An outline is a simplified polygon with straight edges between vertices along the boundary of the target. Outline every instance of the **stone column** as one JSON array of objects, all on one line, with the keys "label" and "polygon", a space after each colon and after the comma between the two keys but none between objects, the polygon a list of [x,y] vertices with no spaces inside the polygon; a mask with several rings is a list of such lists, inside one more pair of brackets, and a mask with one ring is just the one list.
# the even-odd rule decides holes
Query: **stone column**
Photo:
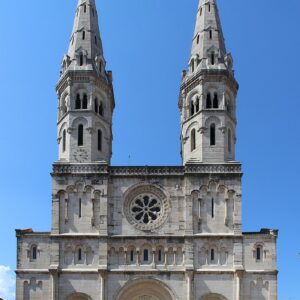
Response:
[{"label": "stone column", "polygon": [[238,270],[239,271],[236,271],[235,277],[236,291],[236,295],[235,299],[238,300],[242,300],[241,295],[241,283],[242,271]]},{"label": "stone column", "polygon": [[186,278],[187,290],[187,296],[186,300],[192,300],[192,287],[193,273],[192,271],[188,271],[186,274]]},{"label": "stone column", "polygon": [[100,290],[100,298],[98,299],[103,300],[107,299],[105,297],[105,282],[106,272],[103,270],[99,270],[99,274]]},{"label": "stone column", "polygon": [[50,268],[49,270],[50,274],[51,286],[51,298],[49,299],[54,300],[58,299],[57,294],[57,281],[58,275],[57,277],[58,273],[57,268]]}]

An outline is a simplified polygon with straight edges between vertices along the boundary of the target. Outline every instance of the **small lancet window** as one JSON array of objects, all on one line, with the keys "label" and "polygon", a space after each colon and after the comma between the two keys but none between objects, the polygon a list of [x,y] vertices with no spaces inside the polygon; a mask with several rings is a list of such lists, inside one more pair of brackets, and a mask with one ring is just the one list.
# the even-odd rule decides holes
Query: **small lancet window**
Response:
[{"label": "small lancet window", "polygon": [[87,7],[85,3],[84,5],[84,13],[86,13],[87,9]]},{"label": "small lancet window", "polygon": [[78,127],[78,146],[83,146],[83,126],[81,123]]},{"label": "small lancet window", "polygon": [[206,107],[207,109],[211,109],[212,108],[212,104],[211,97],[210,93],[207,94],[206,103]]},{"label": "small lancet window", "polygon": [[195,63],[193,58],[191,61],[191,71],[194,72],[195,70]]},{"label": "small lancet window", "polygon": [[200,35],[198,33],[197,38],[197,44],[199,44],[200,39]]},{"label": "small lancet window", "polygon": [[191,107],[190,108],[191,116],[193,116],[195,112],[195,109],[193,101],[191,101],[190,105]]},{"label": "small lancet window", "polygon": [[210,13],[211,11],[211,4],[208,4],[208,9]]},{"label": "small lancet window", "polygon": [[81,109],[81,101],[80,96],[78,93],[76,97],[75,109]]},{"label": "small lancet window", "polygon": [[98,112],[98,100],[99,99],[95,98],[94,105],[94,109],[97,114]]},{"label": "small lancet window", "polygon": [[210,258],[212,262],[215,260],[215,250],[213,249],[211,249]]},{"label": "small lancet window", "polygon": [[80,219],[82,216],[82,201],[83,200],[79,199],[79,202],[78,215]]},{"label": "small lancet window", "polygon": [[211,54],[211,64],[214,65],[215,65],[215,56],[214,52],[212,53]]},{"label": "small lancet window", "polygon": [[95,36],[95,43],[97,46],[97,36]]},{"label": "small lancet window", "polygon": [[134,252],[132,249],[130,252],[130,261],[133,262],[134,260]]},{"label": "small lancet window", "polygon": [[219,106],[218,94],[216,92],[214,95],[213,104],[213,108],[218,108]]},{"label": "small lancet window", "polygon": [[63,132],[62,141],[62,151],[65,152],[66,150],[66,131],[64,128]]},{"label": "small lancet window", "polygon": [[149,251],[146,249],[145,248],[143,255],[144,253],[143,257],[144,255],[144,261],[147,262],[149,261]]},{"label": "small lancet window", "polygon": [[86,93],[85,95],[84,93],[82,107],[83,109],[87,109],[88,102],[87,97]]},{"label": "small lancet window", "polygon": [[98,147],[98,151],[102,151],[102,131],[100,130],[98,130],[97,135],[97,141]]},{"label": "small lancet window", "polygon": [[159,250],[158,253],[158,262],[161,262],[162,260],[162,250]]},{"label": "small lancet window", "polygon": [[256,260],[259,261],[261,260],[261,247],[257,247],[256,250]]},{"label": "small lancet window", "polygon": [[92,9],[92,13],[94,17],[95,16],[95,12],[93,7]]},{"label": "small lancet window", "polygon": [[215,216],[215,203],[214,199],[212,199],[211,204],[211,217],[214,218]]},{"label": "small lancet window", "polygon": [[82,40],[85,40],[85,31],[83,31],[82,34]]},{"label": "small lancet window", "polygon": [[31,252],[31,256],[32,260],[36,260],[37,258],[37,247],[35,246],[33,246]]},{"label": "small lancet window", "polygon": [[200,106],[200,101],[198,96],[196,99],[196,112],[199,112]]},{"label": "small lancet window", "polygon": [[80,247],[78,250],[78,261],[82,261],[82,250]]},{"label": "small lancet window", "polygon": [[213,35],[212,30],[211,31],[210,29],[209,34],[210,39],[212,39],[212,33]]},{"label": "small lancet window", "polygon": [[216,128],[215,124],[211,124],[210,129],[210,144],[211,146],[215,146],[216,144]]},{"label": "small lancet window", "polygon": [[83,66],[83,54],[81,53],[79,57],[79,65],[82,66]]},{"label": "small lancet window", "polygon": [[229,127],[228,132],[228,152],[231,153],[232,147],[232,137],[231,130]]},{"label": "small lancet window", "polygon": [[102,102],[100,102],[99,109],[99,115],[102,116],[103,116],[103,106]]},{"label": "small lancet window", "polygon": [[203,10],[201,6],[200,11],[200,16],[202,16],[202,10]]},{"label": "small lancet window", "polygon": [[194,151],[196,148],[196,131],[194,128],[191,132],[191,151]]},{"label": "small lancet window", "polygon": [[100,61],[99,64],[99,70],[101,74],[102,72],[102,68],[103,70],[102,66],[103,67],[102,61]]}]

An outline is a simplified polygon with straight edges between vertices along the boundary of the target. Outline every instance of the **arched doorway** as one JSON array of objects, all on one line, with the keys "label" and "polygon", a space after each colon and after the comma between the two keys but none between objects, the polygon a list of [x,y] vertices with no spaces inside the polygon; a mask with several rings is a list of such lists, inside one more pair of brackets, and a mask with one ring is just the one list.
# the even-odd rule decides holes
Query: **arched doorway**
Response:
[{"label": "arched doorway", "polygon": [[75,293],[71,295],[66,298],[66,300],[89,300],[92,299],[88,296],[84,294],[80,293]]},{"label": "arched doorway", "polygon": [[117,295],[116,300],[175,300],[177,299],[172,291],[163,283],[157,280],[153,279],[139,279],[128,282]]},{"label": "arched doorway", "polygon": [[227,300],[224,296],[217,294],[209,294],[204,296],[200,299],[203,300]]}]

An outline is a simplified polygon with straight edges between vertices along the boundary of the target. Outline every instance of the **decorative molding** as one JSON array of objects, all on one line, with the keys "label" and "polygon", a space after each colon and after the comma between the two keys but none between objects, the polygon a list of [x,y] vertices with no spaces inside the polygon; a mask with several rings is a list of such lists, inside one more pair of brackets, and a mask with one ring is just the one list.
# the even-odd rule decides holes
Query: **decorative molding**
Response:
[{"label": "decorative molding", "polygon": [[65,164],[61,163],[54,163],[52,175],[69,174],[104,174],[114,176],[141,176],[139,175],[148,176],[183,176],[186,174],[237,174],[242,175],[242,171],[241,164],[237,162],[238,163],[210,164],[188,164],[184,166],[138,166],[110,167],[106,164],[90,163]]}]

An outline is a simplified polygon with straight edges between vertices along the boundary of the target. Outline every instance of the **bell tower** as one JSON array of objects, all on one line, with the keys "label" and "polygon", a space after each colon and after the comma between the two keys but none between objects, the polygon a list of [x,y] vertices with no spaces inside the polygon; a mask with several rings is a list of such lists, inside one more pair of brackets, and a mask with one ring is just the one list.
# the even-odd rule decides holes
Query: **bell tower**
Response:
[{"label": "bell tower", "polygon": [[57,125],[58,133],[59,155],[59,162],[66,163],[88,163],[99,162],[110,164],[112,149],[112,118],[114,107],[114,96],[112,84],[112,73],[106,70],[106,66],[98,24],[98,18],[95,0],[79,0],[69,47],[68,52],[63,59],[61,67],[61,75],[58,83],[56,89],[58,97],[58,121]]},{"label": "bell tower", "polygon": [[238,88],[238,84],[234,77],[234,73],[232,69],[233,63],[232,57],[226,51],[216,0],[200,0],[197,13],[195,31],[192,44],[191,56],[189,62],[189,69],[182,72],[182,80],[180,92],[179,107],[181,115],[181,148],[183,164],[198,163],[223,163],[235,161],[236,122],[236,99]]}]

